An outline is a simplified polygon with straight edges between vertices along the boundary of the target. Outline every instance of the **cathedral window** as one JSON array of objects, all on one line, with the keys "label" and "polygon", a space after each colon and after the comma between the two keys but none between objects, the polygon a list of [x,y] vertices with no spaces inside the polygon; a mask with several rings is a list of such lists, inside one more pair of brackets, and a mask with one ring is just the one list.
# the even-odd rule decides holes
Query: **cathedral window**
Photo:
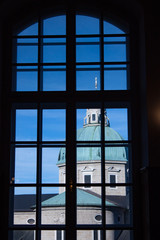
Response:
[{"label": "cathedral window", "polygon": [[92,114],[92,121],[95,121],[96,119],[96,115],[94,114]]},{"label": "cathedral window", "polygon": [[91,184],[91,175],[84,175],[84,180],[85,186],[83,187],[88,188],[89,188],[91,187],[86,184]]},{"label": "cathedral window", "polygon": [[116,188],[116,186],[111,184],[116,184],[116,175],[111,174],[110,177],[109,175],[111,185],[110,188]]}]

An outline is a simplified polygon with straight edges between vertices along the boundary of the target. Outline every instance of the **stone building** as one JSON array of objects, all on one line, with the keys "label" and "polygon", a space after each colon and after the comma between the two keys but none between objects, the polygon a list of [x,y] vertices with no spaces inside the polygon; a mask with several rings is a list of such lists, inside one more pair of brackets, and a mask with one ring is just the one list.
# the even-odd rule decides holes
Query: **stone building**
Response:
[{"label": "stone building", "polygon": [[[97,225],[102,223],[102,211],[101,188],[96,186],[91,186],[92,183],[101,183],[101,163],[102,159],[100,146],[93,147],[84,147],[82,146],[77,148],[77,183],[80,183],[84,186],[77,189],[77,224],[95,224]],[[126,183],[127,179],[128,169],[127,151],[125,147],[120,145],[121,146],[107,146],[105,149],[105,182],[114,184],[106,187],[106,199],[105,206],[106,224],[127,224],[129,220],[129,211],[128,188],[121,186],[115,186],[116,183]],[[58,195],[50,196],[42,202],[41,206],[42,208],[42,224],[65,224],[65,188],[61,187]],[[84,120],[83,128],[78,129],[77,134],[77,141],[100,141],[101,136],[101,114],[99,109],[87,109],[86,116]],[[59,170],[59,183],[65,183],[65,174],[66,155],[65,148],[61,148],[57,162],[57,166]],[[105,140],[112,141],[121,141],[123,140],[119,133],[110,127],[110,122],[105,112]],[[28,224],[32,224],[31,220],[35,219],[34,205],[32,205],[30,211],[20,211],[14,214],[16,224],[16,219],[24,224],[28,221]],[[86,239],[101,240],[101,230],[87,230],[83,232],[79,230],[77,233],[77,240]],[[55,231],[42,231],[42,240],[65,240],[65,232],[61,230]],[[118,240],[129,239],[127,231],[112,230],[106,232],[106,239],[113,240],[117,239]],[[21,239],[28,239],[27,236]],[[34,233],[32,237],[34,240]]]}]

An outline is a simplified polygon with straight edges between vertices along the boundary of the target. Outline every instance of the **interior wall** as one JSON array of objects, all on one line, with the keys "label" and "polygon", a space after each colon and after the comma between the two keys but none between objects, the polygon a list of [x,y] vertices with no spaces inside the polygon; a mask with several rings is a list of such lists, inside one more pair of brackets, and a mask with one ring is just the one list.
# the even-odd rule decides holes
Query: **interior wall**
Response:
[{"label": "interior wall", "polygon": [[[159,45],[160,41],[160,17],[158,3],[156,0],[149,1],[141,0],[129,0],[115,1],[111,3],[111,1],[107,0],[101,4],[100,1],[85,1],[81,0],[82,5],[87,2],[90,6],[94,5],[99,10],[103,4],[110,6],[114,4],[116,9],[121,8],[122,12],[121,14],[128,13],[125,17],[129,17],[131,11],[135,17],[135,22],[140,20],[139,33],[141,36],[138,41],[140,52],[139,61],[141,64],[140,74],[141,78],[141,91],[139,92],[141,100],[141,111],[138,113],[141,126],[141,139],[143,151],[143,160],[142,169],[140,173],[142,186],[145,195],[141,204],[144,210],[144,238],[145,240],[149,239],[149,234],[151,239],[158,239],[159,234],[159,224],[157,218],[160,214],[160,210],[159,206],[160,200],[159,187],[160,165],[160,81],[159,77],[160,67],[160,49]],[[4,59],[3,50],[6,43],[5,35],[7,31],[7,29],[11,22],[19,22],[25,14],[29,19],[32,14],[34,7],[38,13],[41,6],[43,10],[43,4],[46,4],[48,0],[41,2],[37,0],[3,0],[0,4],[0,76],[1,80],[0,89],[1,100],[3,104],[0,109],[1,113],[0,116],[4,116],[5,96],[4,96],[6,84],[1,85],[4,79],[5,65],[7,59]],[[1,126],[1,133],[0,137],[4,135],[3,127],[7,125],[4,120],[0,122]],[[58,7],[60,9],[62,5],[65,5],[65,1],[59,0],[57,9]],[[0,179],[3,187],[5,185],[4,176],[1,174]],[[67,1],[74,5],[80,1]],[[3,148],[8,148],[3,140]],[[3,209],[5,214],[7,202]],[[4,203],[5,197],[0,200]],[[147,112],[144,110],[147,105]],[[25,12],[21,10],[25,8]],[[8,165],[3,164],[4,167]]]}]

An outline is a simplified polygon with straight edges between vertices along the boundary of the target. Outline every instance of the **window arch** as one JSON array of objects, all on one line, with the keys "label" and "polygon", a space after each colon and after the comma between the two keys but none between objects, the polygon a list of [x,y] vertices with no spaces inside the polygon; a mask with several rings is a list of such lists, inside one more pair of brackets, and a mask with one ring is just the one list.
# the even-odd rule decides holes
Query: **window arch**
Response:
[{"label": "window arch", "polygon": [[[131,106],[130,97],[130,69],[129,46],[129,30],[125,32],[105,19],[102,15],[97,18],[67,11],[65,14],[39,20],[13,37],[12,90],[16,100],[12,105],[11,163],[10,184],[11,201],[10,206],[10,239],[16,240],[21,232],[27,236],[32,233],[34,239],[45,239],[63,235],[72,239],[80,239],[88,237],[90,239],[120,239],[124,237],[133,240],[132,209],[132,167],[131,157],[132,139],[130,125]],[[15,205],[18,198],[23,202],[27,199],[30,194],[34,202],[28,212],[35,221],[33,225],[29,227],[24,223]],[[85,172],[91,172],[93,182],[89,183],[92,192],[84,191],[85,185],[81,178]],[[108,176],[116,176],[116,183],[108,182]],[[102,215],[102,220],[99,224],[94,220],[96,215]],[[115,220],[117,215],[123,220],[119,222]],[[59,169],[59,179],[57,173],[54,169]],[[95,121],[91,121],[93,115],[95,116]],[[126,201],[127,205],[122,204]]]}]

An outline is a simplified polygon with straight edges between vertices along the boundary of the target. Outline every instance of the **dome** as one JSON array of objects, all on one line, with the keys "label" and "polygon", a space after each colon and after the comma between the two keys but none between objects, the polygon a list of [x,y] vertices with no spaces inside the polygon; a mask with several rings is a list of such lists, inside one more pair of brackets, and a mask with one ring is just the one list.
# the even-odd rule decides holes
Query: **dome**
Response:
[{"label": "dome", "polygon": [[[91,125],[87,125],[82,128],[78,129],[77,134],[77,140],[80,141],[100,141],[101,133],[101,128],[100,124],[96,125],[89,124]],[[100,161],[101,159],[101,148],[99,147],[81,147],[77,148],[77,162],[80,161]],[[108,161],[127,161],[127,157],[126,150],[124,146],[120,147],[109,147],[109,146],[105,148],[105,160]],[[110,141],[122,141],[123,139],[119,134],[118,132],[108,126],[105,126],[105,140]],[[61,147],[58,160],[57,165],[64,164],[65,162],[65,149]]]}]

